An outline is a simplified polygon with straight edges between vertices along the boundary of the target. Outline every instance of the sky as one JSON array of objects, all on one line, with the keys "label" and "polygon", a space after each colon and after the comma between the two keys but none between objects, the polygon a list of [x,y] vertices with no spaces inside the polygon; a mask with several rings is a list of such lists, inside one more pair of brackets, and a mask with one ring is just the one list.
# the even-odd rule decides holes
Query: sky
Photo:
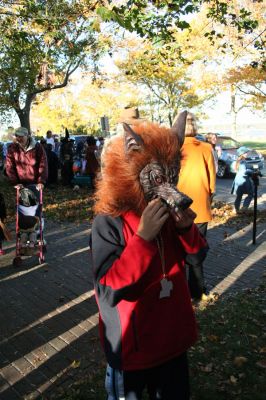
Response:
[{"label": "sky", "polygon": [[[202,119],[198,124],[201,132],[216,132],[229,134],[231,133],[232,119],[230,112],[230,92],[223,92],[215,98],[215,101],[206,102],[202,108],[202,112],[206,118]],[[266,142],[266,115],[259,111],[252,112],[246,108],[240,111],[237,117],[237,125],[239,137],[246,136],[262,139]],[[104,71],[113,72],[117,72],[117,69],[113,61],[109,55],[102,58],[102,67]],[[15,127],[19,126],[19,121],[15,114],[12,122],[12,120],[0,126],[0,135],[6,131],[7,127],[11,125]],[[80,83],[82,86],[82,81]]]},{"label": "sky", "polygon": [[[231,134],[232,118],[230,112],[231,97],[229,91],[225,91],[216,97],[214,101],[206,102],[201,111],[207,118],[200,121],[199,127],[202,132],[214,132]],[[239,138],[245,138],[251,135],[255,138],[264,139],[266,143],[266,115],[259,111],[252,112],[246,108],[240,111],[237,117],[237,123]],[[110,56],[106,55],[102,61],[102,67],[104,71],[117,72],[118,70]]]},{"label": "sky", "polygon": [[[224,92],[216,97],[216,102],[212,107],[207,104],[202,108],[208,119],[201,121],[202,127],[202,131],[212,131],[224,133],[231,133],[232,118],[230,114],[230,92]],[[266,143],[266,115],[259,111],[253,112],[252,113],[249,109],[245,108],[238,113],[237,120],[238,132],[240,136],[244,135],[249,135],[258,136],[262,138],[264,137]]]}]

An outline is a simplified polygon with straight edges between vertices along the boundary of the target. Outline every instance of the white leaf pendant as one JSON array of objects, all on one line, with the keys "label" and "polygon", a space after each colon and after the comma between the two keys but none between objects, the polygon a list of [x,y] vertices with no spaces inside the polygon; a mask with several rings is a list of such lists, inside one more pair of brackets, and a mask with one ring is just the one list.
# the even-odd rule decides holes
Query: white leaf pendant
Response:
[{"label": "white leaf pendant", "polygon": [[160,298],[160,299],[168,297],[170,297],[171,293],[172,288],[173,290],[173,285],[172,281],[168,280],[164,277],[160,282],[161,283]]}]

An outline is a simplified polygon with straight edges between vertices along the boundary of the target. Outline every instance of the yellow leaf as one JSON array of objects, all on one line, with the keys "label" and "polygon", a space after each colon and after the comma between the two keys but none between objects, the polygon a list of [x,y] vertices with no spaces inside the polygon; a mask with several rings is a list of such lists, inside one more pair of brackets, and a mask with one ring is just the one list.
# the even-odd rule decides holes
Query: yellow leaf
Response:
[{"label": "yellow leaf", "polygon": [[232,384],[236,384],[237,382],[237,378],[235,376],[231,375],[230,377],[230,381]]},{"label": "yellow leaf", "polygon": [[74,360],[71,365],[71,367],[75,369],[80,367],[80,361],[78,360]]},{"label": "yellow leaf", "polygon": [[205,366],[200,367],[201,370],[205,372],[212,372],[213,368],[213,364],[211,363],[209,364],[208,364]]},{"label": "yellow leaf", "polygon": [[238,367],[242,367],[242,365],[246,363],[248,361],[246,357],[241,356],[237,356],[237,358],[236,356],[233,362],[235,366],[236,365]]},{"label": "yellow leaf", "polygon": [[266,353],[266,347],[262,347],[261,349],[260,347],[259,353]]},{"label": "yellow leaf", "polygon": [[256,365],[261,368],[265,369],[266,367],[266,360],[261,360],[257,362],[256,361]]},{"label": "yellow leaf", "polygon": [[215,335],[210,335],[206,337],[212,342],[218,342],[219,341],[219,337]]},{"label": "yellow leaf", "polygon": [[252,334],[248,334],[248,336],[254,339],[257,339],[259,337],[256,335]]}]

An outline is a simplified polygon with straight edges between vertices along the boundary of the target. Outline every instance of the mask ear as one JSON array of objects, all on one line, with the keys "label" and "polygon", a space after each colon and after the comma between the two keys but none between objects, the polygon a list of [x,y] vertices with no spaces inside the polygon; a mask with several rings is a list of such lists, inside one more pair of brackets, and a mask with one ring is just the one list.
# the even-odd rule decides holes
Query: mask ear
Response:
[{"label": "mask ear", "polygon": [[188,112],[186,111],[184,111],[180,113],[178,117],[174,123],[172,127],[172,132],[178,136],[179,140],[180,148],[181,148],[184,142],[185,133],[186,125],[186,121]]},{"label": "mask ear", "polygon": [[142,148],[144,144],[143,139],[137,134],[134,131],[128,124],[124,123],[123,122],[123,126],[125,135],[125,147],[126,153],[130,153],[132,151],[140,151]]}]

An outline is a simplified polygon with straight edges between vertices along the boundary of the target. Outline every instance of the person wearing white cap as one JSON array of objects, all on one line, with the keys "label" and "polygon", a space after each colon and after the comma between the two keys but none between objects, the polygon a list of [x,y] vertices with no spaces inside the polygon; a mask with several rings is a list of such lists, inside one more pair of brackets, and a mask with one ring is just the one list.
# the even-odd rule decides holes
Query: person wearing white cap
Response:
[{"label": "person wearing white cap", "polygon": [[46,154],[41,144],[36,142],[29,134],[28,128],[20,127],[14,131],[15,141],[9,146],[6,161],[6,173],[10,181],[14,185],[20,185],[21,187],[25,185],[36,184],[38,189],[42,189],[47,180],[48,172],[48,167]]},{"label": "person wearing white cap", "polygon": [[[28,190],[31,192],[35,190],[42,190],[48,177],[48,166],[46,154],[44,148],[40,143],[36,143],[34,139],[30,136],[27,128],[23,127],[19,127],[14,131],[15,141],[9,146],[6,161],[6,173],[12,185],[19,189],[21,201],[22,193]],[[25,251],[28,241],[30,250],[34,249],[37,242],[38,228],[35,220],[34,226],[27,227],[26,231],[22,224],[23,218],[28,217],[32,218],[38,215],[39,211],[37,206],[27,207],[20,203],[19,206],[19,223],[21,230],[20,244],[21,248],[20,252]],[[43,217],[41,222],[43,230],[44,224]]]},{"label": "person wearing white cap", "polygon": [[45,138],[47,145],[50,144],[52,145],[52,151],[56,150],[55,149],[55,140],[54,138],[51,130],[48,130],[46,134],[46,140]]}]

